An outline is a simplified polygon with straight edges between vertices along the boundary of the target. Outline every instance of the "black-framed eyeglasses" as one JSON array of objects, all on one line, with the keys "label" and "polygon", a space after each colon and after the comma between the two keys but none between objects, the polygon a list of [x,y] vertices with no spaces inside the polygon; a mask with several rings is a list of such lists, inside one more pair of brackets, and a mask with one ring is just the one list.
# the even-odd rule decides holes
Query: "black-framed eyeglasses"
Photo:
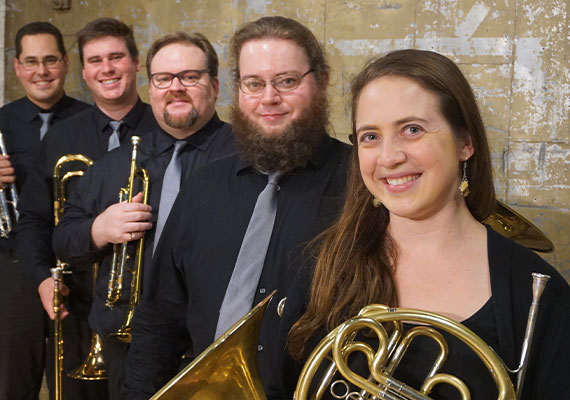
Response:
[{"label": "black-framed eyeglasses", "polygon": [[315,71],[311,69],[305,73],[300,75],[295,73],[285,73],[277,75],[269,81],[266,81],[258,77],[251,76],[240,79],[239,84],[239,88],[243,93],[251,95],[257,95],[262,93],[269,82],[278,92],[288,92],[297,89],[301,83],[302,79],[310,73]]},{"label": "black-framed eyeglasses", "polygon": [[202,75],[209,72],[209,69],[204,69],[202,70],[185,70],[175,74],[170,73],[166,72],[155,73],[150,76],[152,84],[159,89],[165,89],[169,88],[172,84],[174,78],[178,78],[179,82],[186,87],[191,87],[197,85]]},{"label": "black-framed eyeglasses", "polygon": [[59,67],[59,62],[63,61],[63,57],[50,56],[46,56],[44,59],[40,60],[33,58],[27,58],[23,61],[18,60],[19,64],[23,66],[23,68],[29,71],[33,71],[38,69],[39,65],[42,64],[48,69],[55,69]]}]

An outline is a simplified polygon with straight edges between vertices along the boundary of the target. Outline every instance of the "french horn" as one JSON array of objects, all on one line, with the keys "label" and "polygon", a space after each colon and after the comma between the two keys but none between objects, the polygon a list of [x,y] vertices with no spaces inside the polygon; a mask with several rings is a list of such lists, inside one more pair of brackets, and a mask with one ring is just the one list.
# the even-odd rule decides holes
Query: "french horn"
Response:
[{"label": "french horn", "polygon": [[[375,304],[364,307],[357,316],[346,321],[330,332],[317,346],[309,356],[300,375],[294,397],[297,400],[318,400],[329,394],[337,399],[366,400],[370,399],[413,400],[430,400],[429,394],[436,385],[447,384],[456,388],[463,400],[471,399],[469,389],[463,381],[454,375],[440,372],[448,354],[447,344],[440,332],[431,327],[434,327],[451,334],[466,344],[481,359],[488,369],[497,387],[498,393],[497,400],[512,400],[520,398],[529,357],[540,298],[549,276],[533,272],[533,300],[530,308],[519,366],[514,370],[508,369],[498,355],[485,342],[469,329],[454,320],[438,314],[421,310],[405,308],[390,308],[384,305]],[[440,348],[440,353],[420,388],[416,388],[394,378],[393,374],[413,339],[419,336],[426,336],[434,340]],[[356,374],[349,366],[347,361],[351,353],[361,352],[366,358],[370,375],[366,377]],[[373,348],[369,343],[355,339],[357,332],[364,329],[371,331],[378,340],[378,348]],[[331,361],[311,396],[309,392],[313,379],[326,360]],[[419,324],[404,334],[402,325],[404,321]],[[518,373],[516,391],[510,377],[509,373]],[[389,335],[384,326],[384,322],[394,327]],[[340,379],[333,380],[340,374]]]}]

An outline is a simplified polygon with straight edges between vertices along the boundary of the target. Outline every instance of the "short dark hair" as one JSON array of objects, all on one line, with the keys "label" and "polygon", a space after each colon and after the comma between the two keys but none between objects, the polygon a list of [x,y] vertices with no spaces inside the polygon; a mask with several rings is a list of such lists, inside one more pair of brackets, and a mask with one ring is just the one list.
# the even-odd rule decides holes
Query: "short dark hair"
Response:
[{"label": "short dark hair", "polygon": [[146,62],[147,75],[150,80],[151,70],[151,64],[154,57],[161,49],[169,45],[179,43],[194,46],[203,51],[206,56],[208,69],[210,77],[217,77],[219,64],[217,54],[214,48],[207,38],[202,33],[193,33],[189,34],[181,31],[169,34],[158,39],[152,44],[148,52]]},{"label": "short dark hair", "polygon": [[[472,88],[461,71],[454,62],[444,56],[434,52],[422,50],[409,49],[392,52],[369,62],[357,76],[353,79],[351,87],[352,129],[354,135],[356,127],[357,107],[361,92],[368,83],[384,76],[395,76],[411,79],[433,94],[438,98],[440,111],[452,129],[455,136],[458,140],[466,140],[470,139],[474,149],[474,155],[468,160],[467,175],[468,181],[477,183],[470,186],[470,194],[465,200],[470,211],[477,220],[483,221],[492,213],[496,201],[492,173],[492,167],[489,147],[483,122]],[[460,165],[458,165],[458,175],[460,172]],[[353,160],[358,163],[357,157]]]},{"label": "short dark hair", "polygon": [[80,61],[84,65],[83,54],[83,49],[86,43],[92,40],[108,36],[120,38],[124,40],[132,60],[138,59],[138,52],[132,28],[117,19],[109,18],[99,18],[88,23],[76,34],[78,45]]},{"label": "short dark hair", "polygon": [[55,39],[57,44],[58,49],[62,56],[66,56],[66,49],[65,49],[62,35],[58,28],[52,24],[48,22],[40,21],[29,23],[23,26],[17,31],[15,39],[16,58],[19,58],[22,52],[22,38],[27,35],[48,34],[52,35]]},{"label": "short dark hair", "polygon": [[231,40],[230,46],[233,63],[234,84],[236,88],[240,79],[239,62],[239,58],[242,47],[246,42],[257,39],[270,38],[289,40],[301,47],[305,52],[308,59],[310,67],[314,72],[317,84],[321,87],[324,87],[328,81],[329,68],[323,48],[314,35],[309,29],[300,23],[292,19],[280,16],[271,16],[262,18],[246,24],[239,29],[234,35]]}]

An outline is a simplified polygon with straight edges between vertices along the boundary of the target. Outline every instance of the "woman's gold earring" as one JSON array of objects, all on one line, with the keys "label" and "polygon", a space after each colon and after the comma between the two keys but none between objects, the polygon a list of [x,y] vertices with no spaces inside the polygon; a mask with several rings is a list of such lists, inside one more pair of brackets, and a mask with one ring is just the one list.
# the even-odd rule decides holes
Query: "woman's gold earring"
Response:
[{"label": "woman's gold earring", "polygon": [[470,192],[469,187],[469,183],[467,177],[466,170],[467,162],[466,160],[463,164],[463,174],[462,179],[459,186],[459,190],[464,198],[468,196]]},{"label": "woman's gold earring", "polygon": [[378,199],[373,196],[372,203],[375,208],[379,208],[382,204]]}]

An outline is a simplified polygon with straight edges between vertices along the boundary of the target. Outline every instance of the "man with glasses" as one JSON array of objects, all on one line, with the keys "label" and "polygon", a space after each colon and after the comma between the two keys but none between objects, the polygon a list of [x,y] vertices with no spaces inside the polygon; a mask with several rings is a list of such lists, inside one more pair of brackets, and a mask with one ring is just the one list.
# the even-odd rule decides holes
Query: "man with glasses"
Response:
[{"label": "man with glasses", "polygon": [[329,71],[322,48],[312,33],[297,21],[281,17],[266,17],[247,24],[236,32],[231,42],[231,53],[235,62],[234,73],[235,102],[231,115],[239,153],[213,162],[193,175],[184,182],[156,250],[145,293],[133,320],[133,341],[129,350],[126,387],[129,399],[147,399],[177,373],[183,353],[185,361],[191,361],[261,300],[275,289],[279,292],[266,310],[258,344],[259,369],[263,383],[268,383],[272,368],[273,344],[278,332],[279,319],[277,305],[283,297],[302,259],[304,246],[329,225],[339,212],[345,185],[346,174],[345,167],[350,148],[327,135],[328,115],[327,90]]},{"label": "man with glasses", "polygon": [[[19,258],[24,261],[39,294],[43,306],[50,318],[54,318],[53,302],[54,280],[49,269],[54,267],[56,259],[52,247],[51,235],[54,227],[53,204],[53,170],[58,159],[65,154],[82,154],[95,160],[123,143],[128,143],[134,134],[141,135],[157,126],[150,107],[139,99],[136,87],[136,74],[139,69],[138,51],[131,28],[118,20],[109,18],[100,18],[89,23],[76,34],[80,59],[83,65],[82,74],[96,105],[52,127],[42,142],[34,166],[29,175],[20,200],[20,229],[17,246]],[[72,264],[68,269],[73,272],[64,276],[63,292],[66,297],[63,313],[63,386],[62,391],[64,398],[81,399],[104,399],[107,395],[107,385],[105,381],[94,382],[71,379],[66,375],[84,361],[89,350],[91,334],[87,320],[92,298],[92,270],[88,270]],[[48,386],[53,393],[54,380],[53,361],[48,361],[46,372]],[[73,169],[85,169],[84,165],[76,163],[62,167],[60,176]],[[76,181],[70,179],[67,189],[69,194]],[[53,344],[48,344],[48,351],[53,351]]]},{"label": "man with glasses", "polygon": [[[61,33],[55,26],[47,22],[32,22],[20,28],[16,34],[13,67],[26,96],[0,108],[0,127],[8,155],[0,157],[0,182],[3,186],[8,200],[12,200],[7,185],[15,184],[19,194],[33,162],[32,158],[49,126],[59,122],[88,107],[87,104],[67,96],[63,89],[68,66],[68,60]],[[45,316],[35,288],[24,273],[24,269],[14,256],[17,221],[11,205],[8,210],[12,228],[11,232],[6,232],[6,237],[0,238],[0,400],[12,399],[37,398],[41,385],[45,361]]]},{"label": "man with glasses", "polygon": [[[145,134],[138,148],[137,165],[147,170],[150,182],[147,205],[141,204],[143,195],[137,182],[133,203],[116,203],[119,190],[127,184],[131,158],[131,146],[124,146],[100,159],[88,170],[69,198],[68,208],[54,232],[54,248],[59,259],[79,265],[81,260],[98,261],[100,266],[97,278],[95,295],[89,318],[91,328],[103,338],[103,350],[109,377],[109,398],[120,399],[120,392],[123,382],[128,344],[113,336],[125,322],[129,308],[131,272],[124,272],[122,283],[122,294],[116,301],[109,299],[108,292],[114,244],[137,241],[144,236],[144,275],[148,276],[154,247],[182,179],[212,160],[233,153],[235,148],[230,125],[221,121],[216,114],[215,107],[219,89],[217,55],[211,44],[203,35],[178,32],[159,39],[149,49],[146,65],[149,78],[149,92],[152,109],[160,127]],[[129,260],[129,269],[134,267]]]}]

